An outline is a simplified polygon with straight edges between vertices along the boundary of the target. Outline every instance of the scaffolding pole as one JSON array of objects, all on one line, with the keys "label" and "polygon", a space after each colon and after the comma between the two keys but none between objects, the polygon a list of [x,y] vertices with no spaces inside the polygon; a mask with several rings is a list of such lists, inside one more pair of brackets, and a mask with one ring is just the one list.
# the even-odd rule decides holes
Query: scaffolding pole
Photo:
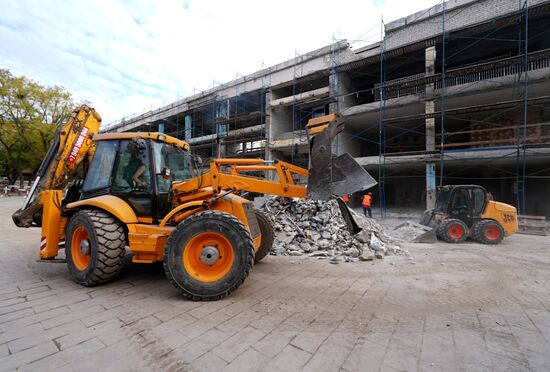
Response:
[{"label": "scaffolding pole", "polygon": [[384,63],[385,40],[384,39],[384,26],[383,15],[381,18],[381,34],[380,57],[380,92],[379,115],[378,138],[379,161],[378,162],[378,186],[380,215],[383,220],[386,216],[385,185],[385,158],[384,154],[385,150],[385,138],[384,115],[385,104],[384,89],[385,80]]}]

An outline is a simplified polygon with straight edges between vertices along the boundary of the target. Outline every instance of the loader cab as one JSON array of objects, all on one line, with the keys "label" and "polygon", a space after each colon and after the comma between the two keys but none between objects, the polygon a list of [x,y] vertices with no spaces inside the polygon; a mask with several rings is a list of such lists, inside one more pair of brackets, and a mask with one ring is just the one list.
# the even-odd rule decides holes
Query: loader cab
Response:
[{"label": "loader cab", "polygon": [[441,214],[464,221],[467,226],[472,226],[480,217],[484,210],[487,203],[487,192],[483,187],[476,185],[451,185],[439,187],[436,202],[435,212]]},{"label": "loader cab", "polygon": [[[85,180],[82,187],[82,199],[103,195],[111,195],[119,197],[129,204],[140,221],[146,223],[156,223],[170,211],[171,207],[169,198],[173,181],[181,181],[194,177],[194,170],[187,144],[173,138],[157,133],[122,133],[120,134],[107,134],[97,136],[96,149]],[[170,138],[170,142],[163,139]]]}]

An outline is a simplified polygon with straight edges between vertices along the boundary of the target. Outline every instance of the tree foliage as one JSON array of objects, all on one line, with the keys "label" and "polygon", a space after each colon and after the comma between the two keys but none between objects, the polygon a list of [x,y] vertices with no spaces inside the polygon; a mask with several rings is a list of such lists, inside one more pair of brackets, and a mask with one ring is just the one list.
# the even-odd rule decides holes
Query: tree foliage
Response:
[{"label": "tree foliage", "polygon": [[29,169],[36,172],[47,151],[57,127],[68,119],[73,108],[74,104],[71,94],[60,86],[47,87],[23,76],[13,76],[9,70],[0,68],[0,175],[7,175],[11,182],[18,178],[22,180],[23,171]]}]

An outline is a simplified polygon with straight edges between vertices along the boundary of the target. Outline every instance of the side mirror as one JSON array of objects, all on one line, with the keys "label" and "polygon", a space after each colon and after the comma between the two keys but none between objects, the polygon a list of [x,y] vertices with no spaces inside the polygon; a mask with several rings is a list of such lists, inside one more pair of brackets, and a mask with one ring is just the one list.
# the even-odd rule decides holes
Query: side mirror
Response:
[{"label": "side mirror", "polygon": [[203,163],[203,159],[198,155],[194,155],[194,159],[197,166],[202,167]]},{"label": "side mirror", "polygon": [[170,168],[165,168],[167,167],[163,168],[160,175],[165,179],[170,179],[171,173],[171,172]]}]

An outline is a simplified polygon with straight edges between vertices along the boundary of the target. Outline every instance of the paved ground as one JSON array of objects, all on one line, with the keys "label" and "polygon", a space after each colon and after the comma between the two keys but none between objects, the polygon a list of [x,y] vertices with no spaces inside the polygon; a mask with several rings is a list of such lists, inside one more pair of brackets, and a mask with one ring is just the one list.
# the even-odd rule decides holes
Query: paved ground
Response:
[{"label": "paved ground", "polygon": [[0,199],[0,370],[77,371],[100,370],[124,371],[128,370],[239,371],[254,370],[283,371],[352,371],[479,370],[542,371],[550,369],[550,239],[516,235],[495,248],[471,243],[455,246],[445,244],[409,246],[413,259],[393,258],[375,262],[332,265],[324,261],[269,257],[254,267],[248,281],[232,296],[219,302],[199,303],[183,300],[167,282],[160,265],[128,265],[119,279],[107,285],[87,289],[71,282],[65,265],[35,262],[39,240],[39,229],[15,229],[9,217],[22,199]]}]

